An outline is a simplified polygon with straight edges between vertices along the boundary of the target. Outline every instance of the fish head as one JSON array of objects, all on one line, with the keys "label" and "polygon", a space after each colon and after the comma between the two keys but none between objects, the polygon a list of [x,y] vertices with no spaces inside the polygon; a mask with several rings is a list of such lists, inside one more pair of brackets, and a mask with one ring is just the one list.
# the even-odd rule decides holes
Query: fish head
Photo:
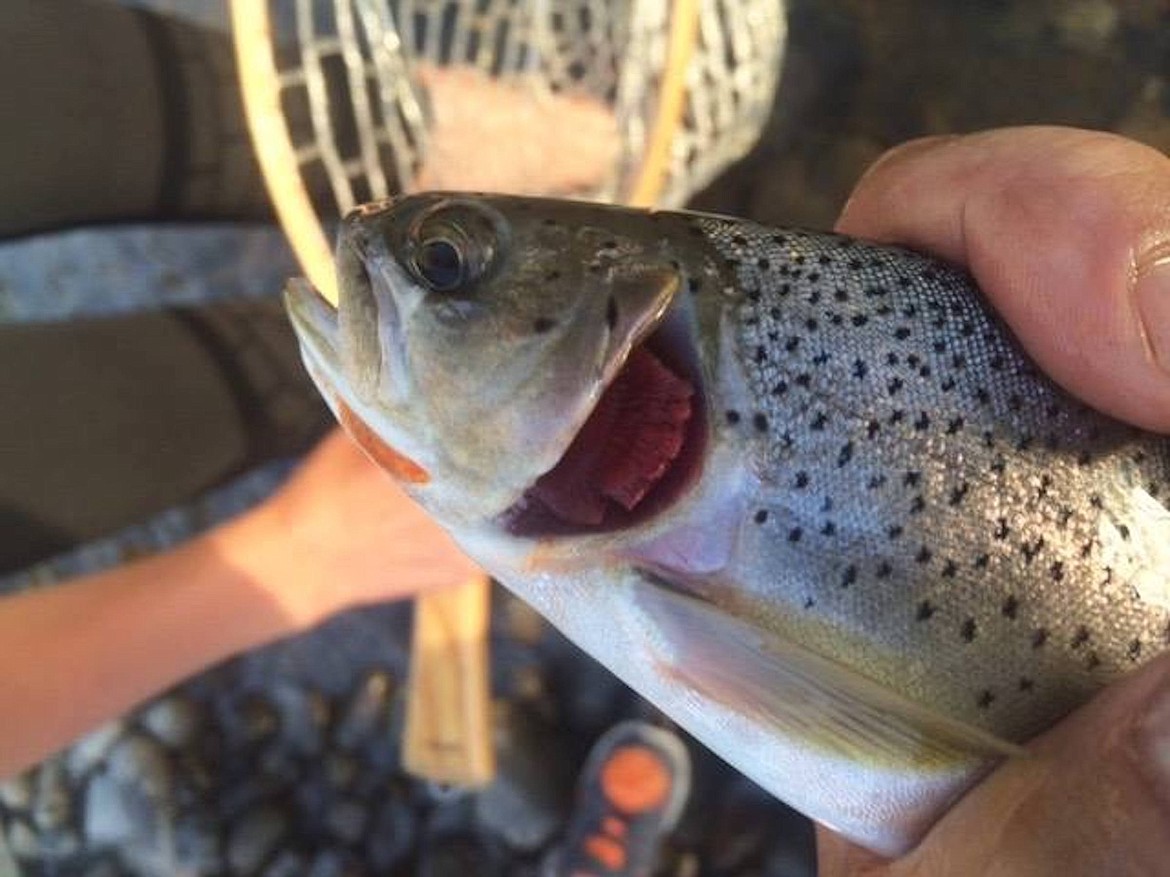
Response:
[{"label": "fish head", "polygon": [[[681,317],[674,316],[680,272],[646,214],[569,202],[439,193],[411,196],[356,208],[342,222],[336,255],[339,302],[335,309],[304,280],[291,283],[285,297],[308,369],[341,422],[374,459],[402,480],[409,491],[451,531],[538,532],[624,525],[630,510],[605,498],[587,498],[584,509],[571,507],[585,469],[624,464],[592,447],[568,455],[604,395],[637,350],[652,340],[663,350],[653,360],[676,378],[671,388],[646,391],[673,398],[698,384],[693,358],[661,340]],[[625,461],[626,474],[610,477],[626,506],[641,502],[670,467],[658,460]],[[563,485],[533,489],[569,455],[572,472]],[[613,430],[594,426],[589,444],[614,444]],[[667,454],[677,458],[681,438],[675,437]],[[658,492],[678,492],[676,483]]]}]

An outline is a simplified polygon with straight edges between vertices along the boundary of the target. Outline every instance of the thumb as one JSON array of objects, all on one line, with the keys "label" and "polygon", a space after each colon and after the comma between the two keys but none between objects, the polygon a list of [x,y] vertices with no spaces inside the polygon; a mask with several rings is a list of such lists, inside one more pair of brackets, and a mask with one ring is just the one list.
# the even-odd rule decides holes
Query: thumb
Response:
[{"label": "thumb", "polygon": [[1040,875],[1057,874],[1067,877],[1109,874],[1163,874],[1170,859],[1170,673],[1170,655],[1164,655],[1115,685],[1028,746],[1031,756],[1011,760],[959,802],[909,857],[892,865],[889,874],[955,875],[966,874]]},{"label": "thumb", "polygon": [[1056,127],[1026,127],[915,141],[885,155],[861,180],[838,222],[838,230],[852,235],[911,246],[966,267],[1042,369],[1071,392],[1105,412],[1150,429],[1170,432],[1170,159],[1155,150],[1111,134]]}]

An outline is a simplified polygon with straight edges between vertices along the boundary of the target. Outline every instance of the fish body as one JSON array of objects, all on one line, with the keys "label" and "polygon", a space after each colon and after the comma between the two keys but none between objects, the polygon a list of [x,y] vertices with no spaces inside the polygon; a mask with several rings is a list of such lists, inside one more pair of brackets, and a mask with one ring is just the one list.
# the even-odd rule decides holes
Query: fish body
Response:
[{"label": "fish body", "polygon": [[338,416],[374,457],[412,474],[405,485],[470,554],[583,648],[733,765],[797,809],[881,853],[904,852],[980,773],[1099,690],[1170,644],[1170,454],[1166,440],[1114,421],[1080,404],[1039,372],[963,272],[919,254],[824,233],[774,229],[732,218],[521,198],[437,193],[363,207],[346,218],[337,246],[341,301],[336,312],[304,283],[294,283],[286,296],[307,366]]}]

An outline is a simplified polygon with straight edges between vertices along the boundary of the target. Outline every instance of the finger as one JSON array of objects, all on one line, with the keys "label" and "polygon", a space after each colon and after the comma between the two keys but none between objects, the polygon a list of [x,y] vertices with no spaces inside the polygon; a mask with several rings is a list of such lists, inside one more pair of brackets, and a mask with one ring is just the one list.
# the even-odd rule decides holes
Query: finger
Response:
[{"label": "finger", "polygon": [[844,233],[909,246],[966,266],[1038,364],[1061,385],[1103,411],[1150,429],[1170,432],[1170,160],[1157,151],[1114,135],[1066,128],[1029,127],[911,142],[880,159],[858,184],[836,227]]},{"label": "finger", "polygon": [[1057,874],[1068,877],[1108,874],[1163,874],[1170,859],[1170,684],[1170,655],[1164,655],[1110,688],[1029,746],[1031,757],[1010,760],[944,816],[914,853],[890,867],[889,875],[935,875],[1000,874],[1016,876]]}]

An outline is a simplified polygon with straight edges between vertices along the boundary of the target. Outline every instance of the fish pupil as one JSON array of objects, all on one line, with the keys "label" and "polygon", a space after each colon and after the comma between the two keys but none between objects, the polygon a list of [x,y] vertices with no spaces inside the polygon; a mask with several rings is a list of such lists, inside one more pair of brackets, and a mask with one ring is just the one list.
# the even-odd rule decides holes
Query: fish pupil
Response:
[{"label": "fish pupil", "polygon": [[444,238],[435,238],[424,241],[418,248],[416,259],[416,267],[420,278],[435,291],[444,292],[452,291],[463,284],[465,272],[465,266],[462,254],[456,245]]}]

